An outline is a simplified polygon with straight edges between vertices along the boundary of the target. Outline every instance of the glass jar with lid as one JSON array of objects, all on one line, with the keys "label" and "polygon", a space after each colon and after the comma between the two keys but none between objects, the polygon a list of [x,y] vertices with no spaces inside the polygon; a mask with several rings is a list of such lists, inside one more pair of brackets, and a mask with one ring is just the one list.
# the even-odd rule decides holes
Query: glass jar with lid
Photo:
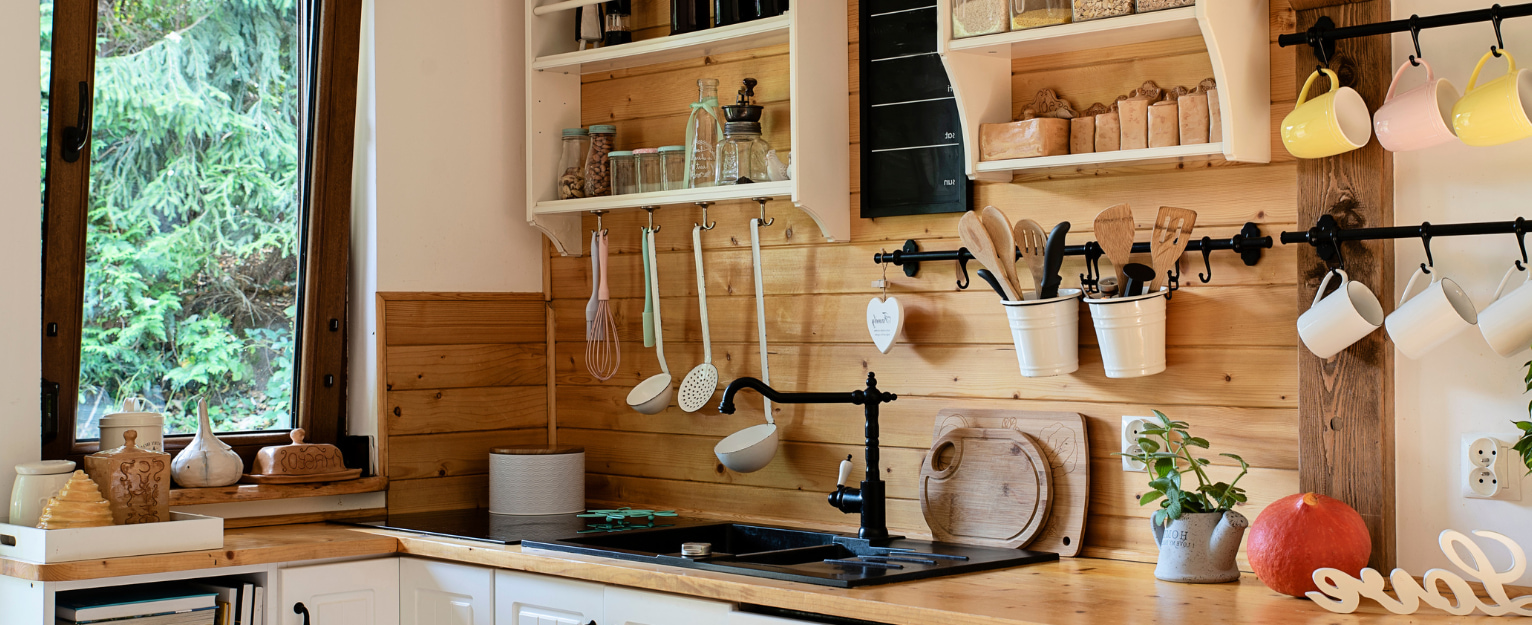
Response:
[{"label": "glass jar with lid", "polygon": [[689,178],[686,163],[686,146],[673,145],[660,147],[658,151],[661,160],[662,184],[662,190],[674,190],[687,188]]},{"label": "glass jar with lid", "polygon": [[634,153],[630,151],[613,151],[608,154],[611,178],[611,195],[618,195],[637,193],[636,163]]},{"label": "glass jar with lid", "polygon": [[608,161],[610,152],[614,146],[616,129],[615,125],[594,125],[589,128],[590,145],[585,164],[586,197],[599,197],[613,194],[610,166]]},{"label": "glass jar with lid", "polygon": [[562,147],[560,160],[558,165],[557,196],[559,200],[585,197],[585,162],[589,149],[589,132],[583,128],[567,128],[562,130]]},{"label": "glass jar with lid", "polygon": [[661,158],[656,148],[642,148],[634,150],[637,186],[637,192],[642,193],[656,192],[663,189],[663,178],[661,168]]},{"label": "glass jar with lid", "polygon": [[951,2],[952,30],[952,38],[956,39],[1005,32],[1009,29],[1012,17],[1011,0],[947,0]]},{"label": "glass jar with lid", "polygon": [[1072,5],[1071,0],[1010,0],[1011,6],[1011,30],[1016,31],[1039,27],[1070,23],[1072,19]]},{"label": "glass jar with lid", "polygon": [[727,122],[725,126],[725,137],[719,148],[720,172],[720,184],[746,184],[756,182],[764,182],[770,179],[766,162],[766,155],[770,148],[761,135],[761,125],[757,122]]}]

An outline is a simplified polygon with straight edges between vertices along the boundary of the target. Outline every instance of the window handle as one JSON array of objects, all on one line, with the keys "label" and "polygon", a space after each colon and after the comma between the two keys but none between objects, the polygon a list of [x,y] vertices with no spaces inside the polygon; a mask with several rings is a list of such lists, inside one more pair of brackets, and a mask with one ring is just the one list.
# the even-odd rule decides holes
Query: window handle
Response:
[{"label": "window handle", "polygon": [[41,426],[42,442],[46,444],[54,440],[59,433],[59,405],[60,383],[52,382],[43,377],[41,381],[41,404],[42,421]]},{"label": "window handle", "polygon": [[75,126],[67,127],[63,130],[63,144],[60,150],[60,155],[63,160],[70,163],[76,162],[87,145],[90,137],[90,124],[92,117],[93,100],[90,88],[87,82],[81,80],[78,84],[79,92],[79,102],[77,122]]}]

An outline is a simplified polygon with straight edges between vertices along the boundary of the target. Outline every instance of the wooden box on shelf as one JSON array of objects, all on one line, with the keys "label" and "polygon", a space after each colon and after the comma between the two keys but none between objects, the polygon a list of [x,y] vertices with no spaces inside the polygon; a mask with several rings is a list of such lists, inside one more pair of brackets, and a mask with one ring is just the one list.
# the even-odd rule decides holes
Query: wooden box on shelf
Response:
[{"label": "wooden box on shelf", "polygon": [[1028,120],[997,124],[983,124],[980,128],[980,160],[987,161],[1065,155],[1069,154],[1071,129],[1070,119],[1048,118],[1035,118]]},{"label": "wooden box on shelf", "polygon": [[169,493],[171,480],[170,469],[172,457],[168,454],[143,449],[136,447],[137,430],[127,430],[124,434],[125,443],[122,447],[100,451],[84,458],[85,472],[98,486],[102,495],[110,504],[114,525],[124,525],[169,521]]}]

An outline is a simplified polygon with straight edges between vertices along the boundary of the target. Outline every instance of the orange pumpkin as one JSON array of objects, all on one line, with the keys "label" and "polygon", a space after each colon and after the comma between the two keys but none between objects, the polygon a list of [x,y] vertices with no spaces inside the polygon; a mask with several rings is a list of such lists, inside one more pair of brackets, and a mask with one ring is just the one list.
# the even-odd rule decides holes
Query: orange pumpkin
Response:
[{"label": "orange pumpkin", "polygon": [[1368,563],[1371,549],[1370,535],[1363,519],[1354,509],[1337,499],[1312,492],[1285,497],[1269,505],[1252,524],[1247,549],[1249,562],[1261,581],[1277,592],[1303,598],[1306,592],[1318,590],[1312,579],[1312,572],[1321,568],[1335,568],[1355,578]]}]

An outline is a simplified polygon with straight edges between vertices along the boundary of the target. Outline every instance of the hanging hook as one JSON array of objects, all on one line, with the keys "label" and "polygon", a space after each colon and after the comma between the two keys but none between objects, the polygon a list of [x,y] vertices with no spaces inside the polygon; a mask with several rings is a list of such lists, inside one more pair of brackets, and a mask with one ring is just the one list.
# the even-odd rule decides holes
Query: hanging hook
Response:
[{"label": "hanging hook", "polygon": [[1197,274],[1200,281],[1205,284],[1210,282],[1212,273],[1210,261],[1210,257],[1212,249],[1212,241],[1210,236],[1204,236],[1201,241],[1201,252],[1206,268],[1206,274],[1201,273]]},{"label": "hanging hook", "polygon": [[1100,279],[1099,260],[1103,253],[1098,243],[1094,241],[1085,242],[1086,273],[1080,275],[1082,290],[1093,293],[1100,293],[1099,283]]},{"label": "hanging hook", "polygon": [[1427,258],[1427,262],[1420,265],[1421,271],[1429,275],[1434,267],[1434,260],[1430,245],[1432,240],[1431,225],[1428,221],[1423,223],[1420,229],[1420,234],[1425,250]]},{"label": "hanging hook", "polygon": [[605,235],[609,233],[604,228],[602,222],[602,216],[606,211],[597,210],[592,212],[597,218],[597,224],[595,232],[602,235]]},{"label": "hanging hook", "polygon": [[760,197],[752,199],[759,203],[759,222],[761,226],[770,226],[775,222],[774,216],[770,221],[766,220],[765,211],[766,204],[770,198]]},{"label": "hanging hook", "polygon": [[1331,243],[1335,251],[1334,255],[1338,263],[1334,270],[1344,270],[1346,263],[1344,257],[1341,241],[1337,238],[1332,238]]},{"label": "hanging hook", "polygon": [[1525,241],[1526,229],[1526,223],[1524,218],[1518,217],[1515,221],[1513,229],[1514,233],[1517,237],[1517,241],[1521,252],[1521,260],[1514,263],[1519,271],[1526,271],[1527,267],[1524,263],[1528,263],[1528,255]]},{"label": "hanging hook", "polygon": [[703,212],[702,217],[702,222],[699,224],[694,222],[694,226],[700,226],[703,231],[710,230],[716,228],[716,221],[712,222],[708,222],[708,209],[711,203],[711,202],[702,201],[694,203],[701,208]]},{"label": "hanging hook", "polygon": [[966,247],[958,249],[958,261],[962,278],[957,283],[958,289],[967,289],[971,282],[967,268],[967,264],[971,257],[971,255]]},{"label": "hanging hook", "polygon": [[1502,15],[1500,14],[1501,4],[1494,4],[1491,9],[1492,11],[1492,23],[1497,41],[1496,45],[1491,47],[1491,51],[1496,58],[1501,57],[1504,46],[1501,28]]},{"label": "hanging hook", "polygon": [[1417,67],[1420,66],[1419,60],[1423,58],[1419,41],[1420,29],[1418,22],[1418,13],[1411,16],[1409,22],[1410,30],[1415,50],[1415,54],[1409,57],[1410,64]]},{"label": "hanging hook", "polygon": [[662,226],[657,226],[654,224],[653,215],[654,211],[660,208],[659,206],[642,206],[641,208],[648,213],[648,223],[650,232],[654,232],[656,233],[660,230]]}]

